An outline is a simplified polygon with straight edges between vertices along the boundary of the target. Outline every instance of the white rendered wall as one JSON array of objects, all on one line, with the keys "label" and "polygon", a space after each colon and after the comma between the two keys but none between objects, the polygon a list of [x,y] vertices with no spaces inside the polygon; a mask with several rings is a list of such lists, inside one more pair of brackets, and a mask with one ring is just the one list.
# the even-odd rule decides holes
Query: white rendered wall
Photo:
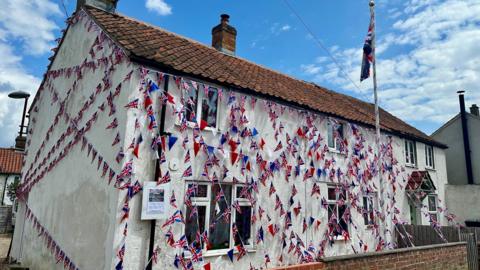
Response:
[{"label": "white rendered wall", "polygon": [[[283,172],[275,174],[274,185],[287,211],[292,211],[287,206],[292,183],[295,183],[298,193],[295,197],[295,205],[299,200],[303,209],[297,218],[293,215],[293,230],[299,234],[306,245],[312,240],[317,248],[326,229],[327,219],[327,211],[321,207],[320,199],[327,197],[327,184],[332,182],[326,177],[314,178],[321,190],[321,196],[309,197],[313,184],[313,179],[303,182],[303,173],[296,179],[292,176],[289,183],[284,180],[285,176]],[[180,177],[189,164],[182,164],[186,152],[181,146],[184,136],[188,134],[193,173],[191,180],[209,181],[201,177],[205,156],[201,150],[198,156],[194,158],[192,129],[188,128],[185,133],[181,133],[170,104],[167,108],[166,131],[179,138],[171,151],[166,151],[167,164],[172,160],[177,160],[180,166],[176,171],[169,170],[167,165],[161,168],[164,174],[168,169],[172,178],[171,186],[175,193],[179,207],[185,215],[186,210],[182,200],[185,194],[185,181]],[[272,237],[266,229],[267,223],[264,216],[263,220],[255,224],[252,230],[253,242],[259,225],[263,225],[265,233],[265,242],[255,246],[254,250],[239,261],[230,262],[225,251],[223,255],[204,253],[204,258],[212,263],[213,269],[248,269],[250,262],[256,267],[263,265],[265,254],[269,254],[272,261],[269,266],[279,265],[277,259],[283,252],[284,264],[294,264],[298,262],[297,258],[286,254],[288,247],[283,251],[279,235]],[[141,196],[134,198],[131,207],[125,264],[126,269],[143,269],[147,256],[150,222],[140,221]],[[398,137],[393,137],[392,144],[394,157],[399,163],[394,167],[398,174],[396,179],[398,186],[395,194],[396,206],[401,212],[397,218],[403,221],[410,222],[409,206],[404,190],[408,175],[414,170],[425,170],[424,144],[417,142],[418,167],[407,169],[404,165],[404,140]],[[246,104],[249,129],[255,127],[266,142],[265,151],[261,151],[264,158],[270,161],[278,157],[280,152],[272,152],[278,143],[274,138],[274,132],[271,122],[265,109],[263,100],[258,99],[254,111],[250,106],[250,100],[248,96]],[[336,241],[331,248],[328,244],[324,255],[331,256],[353,253],[352,244],[359,251],[359,239],[369,246],[368,251],[374,251],[377,242],[372,230],[363,225],[363,217],[352,208],[352,218],[359,230],[355,230],[350,226],[351,241]],[[166,246],[164,234],[168,228],[160,228],[166,220],[157,220],[155,242],[161,249],[158,262],[154,269],[174,269],[173,264],[175,254],[180,254],[181,250]],[[227,103],[230,91],[224,91],[219,107],[218,131],[205,130],[201,133],[207,145],[218,146],[221,132],[225,132],[229,128],[226,118],[230,112]],[[135,161],[136,178],[152,181],[154,179],[155,155],[150,149],[151,140],[147,140],[141,149],[141,158]],[[436,169],[428,171],[436,185],[439,199],[444,202],[444,185],[446,181],[445,158],[442,149],[435,148],[435,159]],[[278,211],[274,211],[274,195],[268,196],[269,179],[265,188],[259,183],[260,193],[256,194],[257,202],[256,207],[261,206],[272,217],[272,221],[283,227],[284,218],[279,218]],[[300,124],[305,126],[305,118],[294,109],[290,113],[288,107],[277,121],[281,121],[286,129],[278,138],[285,139],[285,133],[294,134]],[[225,164],[230,170],[227,182],[234,176],[241,181],[245,178],[240,173],[240,161],[234,166],[230,166],[229,147],[225,145],[224,156],[217,152],[221,165]],[[332,152],[327,152],[324,159],[335,159],[337,167],[345,173],[350,156]],[[302,235],[302,218],[312,216],[323,221],[318,232],[310,228]],[[323,138],[321,149],[326,143],[327,132],[326,127],[327,117],[316,114],[315,125]],[[375,148],[374,129],[357,126],[366,140],[365,145]],[[252,177],[258,180],[259,172],[255,161],[255,153],[249,152],[249,141],[241,146],[245,153],[249,153],[252,164]],[[180,92],[174,81],[170,77],[169,93],[175,97],[176,106],[179,106]],[[184,226],[177,223],[172,226],[176,241],[184,232]],[[351,139],[351,126],[345,122],[345,132],[347,138]],[[385,188],[391,193],[388,176],[384,174]],[[141,131],[144,139],[153,137],[151,133],[144,129]],[[143,117],[141,112],[129,113],[129,117]],[[134,118],[126,122],[132,133]],[[390,231],[394,230],[390,219],[388,224]],[[170,207],[168,217],[176,210]],[[388,139],[384,135],[381,142],[386,143]],[[236,100],[240,100],[242,95],[237,93]],[[440,222],[444,223],[444,218],[439,214]],[[391,234],[387,232],[387,239],[391,240]],[[193,265],[199,269],[203,263]],[[361,195],[358,188],[353,193]],[[150,79],[155,80],[154,74],[150,74]],[[423,224],[429,224],[426,218]],[[280,107],[277,103],[277,110],[280,111]],[[160,105],[155,106],[160,111]],[[376,180],[374,185],[379,187]]]},{"label": "white rendered wall", "polygon": [[[82,139],[39,183],[31,189],[27,202],[31,210],[57,243],[80,269],[111,269],[111,259],[114,255],[113,244],[114,231],[117,227],[118,191],[107,183],[108,175],[101,179],[102,169],[97,170],[97,160],[87,156],[87,147],[81,152]],[[94,112],[98,111],[98,119],[85,136],[93,147],[116,172],[122,167],[114,161],[119,148],[123,145],[124,124],[114,131],[104,129],[116,117],[120,123],[125,123],[126,115],[124,111],[118,108],[114,116],[108,116],[108,105],[103,113],[98,108],[106,99],[109,91],[114,91],[117,84],[123,80],[130,70],[127,61],[115,66],[115,70],[111,76],[112,88],[99,94],[94,103],[84,113],[83,119],[77,125],[82,128]],[[33,269],[63,269],[63,263],[56,264],[56,259],[47,249],[44,243],[33,228],[30,221],[24,221],[25,204],[21,203],[17,219],[19,225],[15,230],[12,257]],[[81,64],[85,58],[92,61],[89,51],[100,32],[98,28],[92,27],[86,17],[70,27],[66,35],[52,66],[51,70],[75,66]],[[29,168],[34,159],[34,154],[40,146],[59,108],[58,102],[53,102],[51,92],[44,88],[35,104],[39,111],[31,110],[31,117],[37,120],[32,124],[33,134],[28,137],[31,141],[26,158],[24,169]],[[77,89],[71,93],[66,103],[66,112],[72,117],[76,117],[83,105],[95,91],[98,84],[102,82],[105,68],[103,65],[94,72],[90,70],[83,73],[83,79],[77,81]],[[68,128],[63,115],[55,128],[39,160],[43,159],[48,151],[56,143],[60,135]],[[59,100],[64,100],[67,91],[76,79],[75,74],[71,78],[59,77],[52,81],[59,94]],[[130,80],[123,83],[121,94],[115,99],[115,103],[122,104],[126,103],[128,92],[132,91]],[[112,49],[105,42],[102,49],[97,50],[95,58],[112,54]],[[74,132],[61,144],[60,149],[48,161],[50,162],[73,137]],[[113,148],[111,145],[117,131],[121,134],[121,142]]]}]

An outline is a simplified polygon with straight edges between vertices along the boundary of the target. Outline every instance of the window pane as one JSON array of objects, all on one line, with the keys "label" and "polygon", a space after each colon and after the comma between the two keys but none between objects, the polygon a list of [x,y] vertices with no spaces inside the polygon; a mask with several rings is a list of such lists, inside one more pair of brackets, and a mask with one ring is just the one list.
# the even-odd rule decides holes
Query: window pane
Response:
[{"label": "window pane", "polygon": [[236,198],[248,199],[248,195],[250,194],[249,187],[247,186],[237,186],[236,189]]},{"label": "window pane", "polygon": [[336,149],[339,150],[340,150],[341,147],[341,143],[343,139],[343,124],[342,126],[341,124],[337,126],[336,131]]},{"label": "window pane", "polygon": [[408,164],[410,163],[409,154],[408,145],[408,141],[405,141],[405,151],[406,163]]},{"label": "window pane", "polygon": [[369,223],[369,218],[368,220],[369,214],[368,204],[367,202],[368,198],[367,197],[363,197],[363,208],[364,206],[363,213],[364,221],[364,225],[368,225]]},{"label": "window pane", "polygon": [[436,213],[433,213],[429,214],[431,218],[432,221],[437,222],[438,222],[438,218]]},{"label": "window pane", "polygon": [[333,127],[331,123],[327,123],[328,143],[328,147],[332,148],[336,147],[335,146],[333,131]]},{"label": "window pane", "polygon": [[218,98],[218,94],[217,89],[213,88],[209,88],[208,93],[205,93],[205,95],[202,100],[202,106],[201,119],[206,122],[209,127],[216,127],[217,113]]},{"label": "window pane", "polygon": [[331,187],[329,187],[328,190],[328,200],[334,201],[334,199],[335,201],[337,197],[336,196],[335,188]]},{"label": "window pane", "polygon": [[[197,233],[200,234],[205,231],[206,206],[196,206],[198,215],[191,215],[194,210],[195,205],[194,207],[187,207],[185,219],[185,234],[187,238],[188,243],[191,244],[195,241],[195,247],[200,248],[199,238],[197,240]],[[197,216],[199,217],[197,221]]]},{"label": "window pane", "polygon": [[238,233],[234,238],[235,242],[235,246],[241,243],[239,238],[238,237],[240,236],[242,241],[244,245],[250,245],[251,239],[251,207],[249,206],[241,206],[241,213],[236,212],[235,224],[237,225]]},{"label": "window pane", "polygon": [[198,184],[188,184],[188,190],[192,190],[193,189],[192,197],[201,198],[207,198],[207,195],[208,185]]},{"label": "window pane", "polygon": [[190,84],[192,83],[187,83],[189,88],[185,90],[185,101],[184,99],[185,105],[185,114],[187,121],[196,122],[197,104],[197,90]]},{"label": "window pane", "polygon": [[[343,217],[344,212],[345,214],[346,206],[339,206],[338,209],[338,223],[343,231],[347,231],[348,233],[348,226]],[[337,233],[339,233],[339,235],[341,235],[342,231],[341,231]]]},{"label": "window pane", "polygon": [[[230,215],[225,215],[227,208],[230,209],[231,201],[232,189],[232,185],[221,185],[221,186],[217,184],[212,186],[211,198],[210,211],[210,221],[209,246],[206,248],[209,250],[224,249],[228,249],[230,245],[230,234],[231,228]],[[221,197],[220,196],[222,189],[225,195]],[[215,201],[218,197],[218,202]]]},{"label": "window pane", "polygon": [[436,197],[434,196],[429,196],[428,199],[428,203],[429,211],[437,211],[436,202]]}]

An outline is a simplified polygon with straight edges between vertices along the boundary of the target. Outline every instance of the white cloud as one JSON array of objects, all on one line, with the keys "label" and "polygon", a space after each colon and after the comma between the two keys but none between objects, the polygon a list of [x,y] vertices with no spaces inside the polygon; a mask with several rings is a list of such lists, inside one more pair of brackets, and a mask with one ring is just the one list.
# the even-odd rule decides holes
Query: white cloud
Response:
[{"label": "white cloud", "polygon": [[[478,48],[480,41],[480,2],[476,0],[455,1],[411,0],[406,3],[402,12],[402,18],[393,23],[388,34],[378,37],[377,72],[381,106],[403,119],[409,121],[416,121],[434,123],[438,126],[447,120],[458,112],[458,107],[456,91],[460,89],[467,89],[467,102],[480,102],[480,92],[477,88],[480,84],[480,54]],[[345,77],[336,65],[324,63],[322,73],[312,74],[314,80],[320,83],[332,83],[365,99],[371,101],[372,85],[370,80],[364,81],[357,90]],[[350,78],[358,82],[361,60],[361,47],[356,48],[340,49],[333,51],[334,55]],[[323,63],[301,65],[302,71],[307,67],[312,71]],[[385,56],[387,52],[394,52],[394,55]]]},{"label": "white cloud", "polygon": [[272,34],[277,36],[281,34],[283,32],[287,32],[291,30],[292,28],[289,24],[285,24],[281,25],[280,23],[276,22],[271,25],[270,30]]},{"label": "white cloud", "polygon": [[279,29],[282,31],[289,31],[291,28],[291,26],[287,24],[285,25],[284,25]]},{"label": "white cloud", "polygon": [[310,64],[306,65],[301,65],[301,68],[306,74],[311,75],[315,75],[319,73],[322,70],[321,67],[313,64]]},{"label": "white cloud", "polygon": [[28,1],[16,0],[3,0],[0,12],[0,32],[3,32],[3,37],[18,39],[22,42],[25,54],[40,55],[49,51],[53,44],[55,37],[53,32],[59,28],[53,21],[47,19],[51,16],[60,16],[62,14],[57,4],[47,0],[32,0]]},{"label": "white cloud", "polygon": [[172,14],[172,9],[170,5],[168,4],[163,0],[147,0],[145,5],[146,7],[149,11],[153,11],[160,15],[164,16]]},{"label": "white cloud", "polygon": [[28,91],[33,97],[40,83],[40,78],[29,73],[22,65],[22,55],[29,55],[40,56],[50,52],[50,48],[54,46],[53,42],[55,38],[54,31],[59,29],[51,18],[53,16],[59,16],[62,14],[56,4],[51,1],[45,0],[33,0],[29,1],[13,0],[6,0],[2,2],[2,9],[0,9],[0,120],[0,130],[2,130],[2,136],[0,136],[0,146],[12,146],[20,123],[23,106],[23,102],[19,100],[13,100],[7,97],[9,92],[17,90]]}]

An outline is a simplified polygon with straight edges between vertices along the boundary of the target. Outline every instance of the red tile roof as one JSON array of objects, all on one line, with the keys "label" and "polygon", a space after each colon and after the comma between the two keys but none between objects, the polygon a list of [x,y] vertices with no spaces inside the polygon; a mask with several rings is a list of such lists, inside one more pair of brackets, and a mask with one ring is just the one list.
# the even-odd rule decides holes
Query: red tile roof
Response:
[{"label": "red tile roof", "polygon": [[[375,126],[374,105],[367,103],[352,97],[335,92],[308,82],[302,81],[261,66],[240,58],[222,53],[213,48],[187,38],[182,37],[157,27],[117,14],[110,13],[91,7],[84,8],[101,28],[127,52],[131,60],[139,63],[156,67],[164,71],[180,75],[187,75],[207,81],[235,88],[246,93],[259,95],[323,113],[370,126]],[[381,110],[380,116],[382,129],[387,132],[429,143],[437,146],[444,147],[444,145],[435,141],[427,135],[385,111]]]},{"label": "red tile roof", "polygon": [[23,153],[13,150],[15,149],[7,148],[0,148],[0,174],[20,174],[21,172],[22,167]]}]

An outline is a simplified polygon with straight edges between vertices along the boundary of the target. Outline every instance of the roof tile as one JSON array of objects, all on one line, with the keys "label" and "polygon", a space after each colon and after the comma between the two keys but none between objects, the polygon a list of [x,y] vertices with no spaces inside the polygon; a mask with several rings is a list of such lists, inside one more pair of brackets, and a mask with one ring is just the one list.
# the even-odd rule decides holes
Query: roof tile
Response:
[{"label": "roof tile", "polygon": [[[260,94],[273,97],[313,110],[371,126],[375,126],[374,105],[355,98],[332,91],[314,84],[302,81],[261,66],[240,58],[222,53],[213,48],[169,32],[158,27],[149,25],[118,14],[113,14],[91,7],[86,6],[86,10],[99,25],[132,56],[136,59],[143,59],[151,62],[155,62],[174,71],[194,75],[204,80],[226,84],[243,90],[256,92]],[[381,126],[383,130],[443,147],[444,145],[435,141],[427,135],[382,109],[380,113]]]}]

